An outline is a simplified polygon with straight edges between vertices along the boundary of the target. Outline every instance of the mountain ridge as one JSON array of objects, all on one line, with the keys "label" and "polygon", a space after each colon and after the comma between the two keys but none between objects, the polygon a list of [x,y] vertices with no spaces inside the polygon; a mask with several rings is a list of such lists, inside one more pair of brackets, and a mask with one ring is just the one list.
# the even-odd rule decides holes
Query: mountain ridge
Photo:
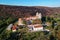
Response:
[{"label": "mountain ridge", "polygon": [[[21,17],[25,17],[26,16],[26,17],[30,16],[34,16],[36,13],[37,12],[41,12],[43,16],[50,16],[56,13],[59,14],[60,14],[60,7],[55,7],[57,8],[53,7],[49,7],[39,6],[16,6],[4,5],[0,5],[0,16],[3,17],[1,16],[5,17],[10,16],[11,17],[15,17],[13,18],[17,17],[17,18]],[[28,15],[26,15],[26,14],[27,14]]]}]

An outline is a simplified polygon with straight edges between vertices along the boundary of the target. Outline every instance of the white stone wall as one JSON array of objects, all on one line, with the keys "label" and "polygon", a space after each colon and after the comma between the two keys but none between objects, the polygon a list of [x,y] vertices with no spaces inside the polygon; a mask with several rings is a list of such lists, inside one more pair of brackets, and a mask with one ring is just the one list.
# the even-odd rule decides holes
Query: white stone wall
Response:
[{"label": "white stone wall", "polygon": [[39,27],[37,28],[33,28],[33,31],[42,31],[43,29],[43,27]]},{"label": "white stone wall", "polygon": [[[29,29],[29,30],[34,31],[43,31],[43,27],[35,27],[37,28],[33,27],[36,25],[28,25]],[[33,28],[33,29],[32,30],[32,28]]]}]

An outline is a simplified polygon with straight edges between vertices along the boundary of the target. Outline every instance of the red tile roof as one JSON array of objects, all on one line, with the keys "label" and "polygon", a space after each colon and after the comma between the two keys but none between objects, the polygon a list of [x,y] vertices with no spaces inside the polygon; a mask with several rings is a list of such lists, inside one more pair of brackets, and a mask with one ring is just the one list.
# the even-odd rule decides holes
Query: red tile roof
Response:
[{"label": "red tile roof", "polygon": [[16,27],[15,24],[12,28],[12,30],[16,30]]}]

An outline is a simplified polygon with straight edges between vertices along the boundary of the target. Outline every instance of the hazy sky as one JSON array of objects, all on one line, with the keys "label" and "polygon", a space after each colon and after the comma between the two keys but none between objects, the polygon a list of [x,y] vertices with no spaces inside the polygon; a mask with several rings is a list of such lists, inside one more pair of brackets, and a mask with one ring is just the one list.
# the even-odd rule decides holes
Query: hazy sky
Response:
[{"label": "hazy sky", "polygon": [[60,7],[60,0],[0,0],[0,4],[12,5],[23,6],[45,6],[56,7]]}]

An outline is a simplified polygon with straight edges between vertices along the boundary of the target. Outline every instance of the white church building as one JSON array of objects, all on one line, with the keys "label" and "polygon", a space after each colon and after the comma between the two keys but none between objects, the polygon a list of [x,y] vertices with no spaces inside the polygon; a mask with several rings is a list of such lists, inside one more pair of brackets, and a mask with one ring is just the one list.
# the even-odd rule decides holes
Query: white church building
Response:
[{"label": "white church building", "polygon": [[38,19],[41,19],[42,17],[41,13],[38,13],[37,11],[36,16]]},{"label": "white church building", "polygon": [[39,13],[37,12],[35,16],[31,16],[23,19],[28,20],[32,20],[30,19],[34,20],[37,19],[41,19],[42,17],[41,13]]}]

